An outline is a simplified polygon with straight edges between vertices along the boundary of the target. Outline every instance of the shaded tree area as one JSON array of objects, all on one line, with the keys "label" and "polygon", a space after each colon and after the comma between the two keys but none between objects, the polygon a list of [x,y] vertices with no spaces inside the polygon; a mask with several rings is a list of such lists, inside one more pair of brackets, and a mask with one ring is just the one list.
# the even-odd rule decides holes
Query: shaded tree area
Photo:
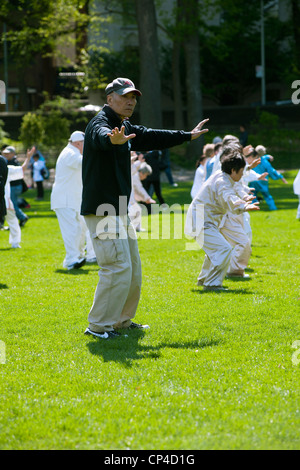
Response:
[{"label": "shaded tree area", "polygon": [[[221,18],[220,25],[211,25],[208,31],[201,30],[202,65],[204,69],[202,85],[204,94],[210,98],[218,105],[239,105],[253,92],[261,85],[255,74],[255,67],[261,63],[260,10],[260,0],[254,0],[246,5],[243,0],[219,0],[218,5]],[[277,17],[265,14],[265,38],[266,78],[268,83],[289,83],[288,75],[291,65],[291,55],[281,48],[284,42],[291,39],[291,24],[280,21]]]},{"label": "shaded tree area", "polygon": [[300,71],[300,4],[299,0],[291,0],[292,8],[292,23],[293,45],[293,57],[294,71],[295,69],[299,75]]},{"label": "shaded tree area", "polygon": [[[202,103],[204,98],[217,105],[240,105],[256,90],[260,88],[260,80],[255,77],[255,67],[260,64],[260,0],[254,0],[246,3],[242,0],[175,0],[167,13],[163,8],[164,0],[52,0],[2,0],[0,7],[0,21],[7,25],[7,40],[11,62],[15,71],[22,98],[22,109],[29,109],[26,100],[26,88],[30,82],[30,73],[37,71],[41,91],[47,91],[50,98],[54,95],[56,70],[54,63],[62,45],[75,44],[75,59],[68,64],[83,73],[78,84],[77,94],[86,97],[86,90],[102,90],[115,76],[128,76],[143,90],[143,98],[140,103],[141,121],[147,125],[158,127],[162,125],[161,94],[169,96],[174,109],[174,128],[184,128],[189,130],[203,118]],[[265,31],[267,84],[277,83],[289,85],[300,69],[300,40],[299,23],[300,11],[299,0],[284,0],[291,11],[290,19],[283,23],[276,16],[265,12]],[[119,26],[121,41],[124,29],[129,26],[138,38],[136,45],[122,43],[121,48],[113,49],[107,42],[88,41],[88,37],[96,37],[99,31],[103,32],[111,22]],[[39,69],[35,66],[38,60],[42,63]]]},{"label": "shaded tree area", "polygon": [[9,58],[10,80],[13,75],[20,92],[20,109],[29,109],[27,87],[33,84],[30,74],[36,74],[34,83],[37,84],[39,89],[46,92],[52,97],[55,85],[55,70],[53,66],[53,59],[57,56],[57,52],[60,45],[66,47],[75,41],[82,42],[88,22],[87,6],[88,2],[72,0],[2,0],[0,4],[0,23],[6,24],[7,34],[2,33],[1,45],[5,39],[8,46]]}]

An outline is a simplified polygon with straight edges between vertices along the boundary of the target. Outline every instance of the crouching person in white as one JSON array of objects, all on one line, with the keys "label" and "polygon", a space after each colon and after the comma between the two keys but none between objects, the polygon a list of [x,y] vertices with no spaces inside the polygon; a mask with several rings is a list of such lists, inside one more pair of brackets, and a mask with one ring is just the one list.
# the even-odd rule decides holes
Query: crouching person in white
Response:
[{"label": "crouching person in white", "polygon": [[[82,158],[84,138],[84,133],[80,131],[76,131],[71,134],[68,145],[63,149],[58,158],[56,165],[55,181],[54,182],[51,195],[51,209],[55,211],[59,224],[66,252],[65,258],[63,262],[63,267],[69,269],[77,269],[83,266],[86,262],[96,262],[96,258],[88,230],[84,218],[80,215],[80,211],[82,196]],[[87,253],[85,255],[85,248]]]},{"label": "crouching person in white", "polygon": [[[238,150],[234,149],[231,153],[225,156],[222,161],[221,170],[216,171],[204,184],[192,202],[187,214],[187,220],[185,233],[194,237],[198,242],[202,240],[201,246],[205,252],[205,256],[201,272],[198,277],[198,285],[202,285],[205,290],[220,290],[224,289],[222,285],[230,263],[234,243],[224,237],[220,231],[220,226],[224,216],[228,212],[235,214],[240,214],[246,211],[259,210],[258,203],[252,203],[253,196],[246,194],[242,200],[237,193],[234,185],[242,178],[246,162],[242,154]],[[195,219],[197,212],[196,208],[199,203],[204,206],[204,219],[203,224],[199,224]],[[198,227],[203,227],[203,233],[197,233],[197,230],[192,232],[186,227]]]}]

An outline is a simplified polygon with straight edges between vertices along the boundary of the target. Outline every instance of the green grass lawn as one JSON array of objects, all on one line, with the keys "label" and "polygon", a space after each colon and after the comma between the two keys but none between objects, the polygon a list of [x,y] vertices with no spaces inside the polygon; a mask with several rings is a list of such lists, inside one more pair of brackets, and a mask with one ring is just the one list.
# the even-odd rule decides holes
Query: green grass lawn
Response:
[{"label": "green grass lawn", "polygon": [[[292,346],[300,337],[299,246],[300,223],[296,219],[297,199],[291,189],[296,170],[285,173],[290,185],[271,181],[270,186],[279,210],[271,213],[263,202],[260,212],[252,213],[253,251],[248,270],[250,281],[226,280],[227,292],[204,292],[196,283],[204,256],[203,250],[186,250],[187,239],[154,239],[169,216],[164,214],[153,217],[149,232],[142,234],[139,241],[143,270],[142,296],[136,320],[150,324],[151,329],[145,332],[132,331],[112,340],[99,340],[83,335],[98,278],[98,265],[86,265],[80,270],[68,272],[62,268],[64,249],[56,216],[50,209],[48,191],[45,202],[35,202],[32,189],[25,196],[32,206],[26,211],[30,219],[22,231],[22,249],[12,250],[8,242],[8,232],[0,231],[0,330],[1,352],[0,449],[93,449],[118,450],[262,449],[300,449],[300,354]],[[181,183],[178,188],[162,187],[167,203],[189,204],[191,183]],[[179,211],[170,218],[180,225],[183,218]]]}]

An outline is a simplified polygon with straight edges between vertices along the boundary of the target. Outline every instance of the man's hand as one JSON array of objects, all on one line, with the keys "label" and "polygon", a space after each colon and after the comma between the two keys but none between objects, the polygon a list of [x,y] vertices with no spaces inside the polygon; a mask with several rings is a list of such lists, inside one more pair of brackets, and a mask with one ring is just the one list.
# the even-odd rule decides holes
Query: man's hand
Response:
[{"label": "man's hand", "polygon": [[150,198],[146,201],[144,201],[148,204],[154,204],[157,202],[151,198]]},{"label": "man's hand", "polygon": [[192,137],[191,135],[191,140],[197,139],[201,135],[209,131],[209,129],[202,129],[202,126],[210,119],[206,119],[202,121],[191,131]]},{"label": "man's hand", "polygon": [[287,180],[284,178],[282,178],[282,181],[285,183],[283,184],[288,184]]},{"label": "man's hand", "polygon": [[127,136],[125,134],[125,126],[122,126],[120,130],[116,127],[109,133],[107,134],[110,138],[112,144],[115,145],[122,145],[128,141],[136,136],[136,134],[131,134]]}]

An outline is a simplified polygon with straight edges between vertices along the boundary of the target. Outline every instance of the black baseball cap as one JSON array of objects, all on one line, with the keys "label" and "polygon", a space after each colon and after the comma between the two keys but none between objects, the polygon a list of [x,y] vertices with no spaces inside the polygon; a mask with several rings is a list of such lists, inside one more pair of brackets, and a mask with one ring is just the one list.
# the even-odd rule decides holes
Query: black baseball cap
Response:
[{"label": "black baseball cap", "polygon": [[105,91],[106,95],[108,95],[113,92],[118,93],[116,94],[122,95],[126,94],[130,92],[134,92],[139,96],[143,95],[142,94],[137,88],[136,90],[134,83],[130,80],[126,78],[119,78],[121,77],[114,79],[113,82],[109,83],[106,88]]}]

